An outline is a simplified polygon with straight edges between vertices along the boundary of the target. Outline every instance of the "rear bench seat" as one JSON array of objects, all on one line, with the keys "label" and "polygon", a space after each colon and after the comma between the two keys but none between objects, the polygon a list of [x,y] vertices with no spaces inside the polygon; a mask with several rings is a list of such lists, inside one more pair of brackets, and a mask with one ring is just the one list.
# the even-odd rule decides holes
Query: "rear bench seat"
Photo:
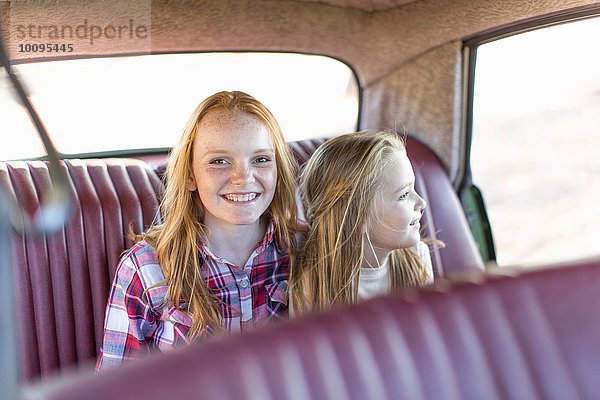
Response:
[{"label": "rear bench seat", "polygon": [[[120,253],[132,244],[125,237],[131,227],[136,233],[148,226],[157,215],[159,200],[164,188],[159,176],[164,172],[164,165],[157,164],[152,169],[149,163],[133,159],[63,160],[75,206],[75,213],[61,232],[36,237],[15,235],[12,245],[15,280],[16,312],[21,380],[29,381],[67,367],[90,363],[95,359],[101,340],[105,306],[110,286]],[[435,273],[440,276],[450,273],[484,268],[474,243],[456,195],[439,161],[430,150],[415,140],[408,139],[408,151],[415,168],[417,189],[429,204],[424,216],[426,235],[446,242],[447,248],[434,250],[432,256]],[[17,199],[21,207],[31,215],[40,204],[40,194],[49,182],[48,168],[43,161],[16,161],[12,162],[0,162],[0,186]],[[290,143],[299,162],[303,164],[324,138]]]},{"label": "rear bench seat", "polygon": [[[64,160],[63,166],[68,175],[68,181],[74,202],[74,213],[65,228],[58,233],[36,237],[15,235],[12,244],[18,351],[20,355],[20,377],[25,381],[95,359],[102,336],[104,313],[109,290],[120,253],[132,244],[125,238],[130,226],[137,232],[152,222],[158,208],[158,197],[163,191],[162,183],[156,174],[145,162],[131,159],[98,159],[78,160]],[[40,194],[49,183],[48,165],[40,161],[0,162],[0,186],[14,196],[23,210],[31,215],[40,205]]]},{"label": "rear bench seat", "polygon": [[164,399],[171,398],[296,400],[311,399],[420,399],[443,400],[518,399],[600,399],[600,381],[597,375],[600,368],[600,261],[525,273],[514,276],[480,276],[478,282],[439,283],[432,288],[409,291],[399,296],[376,299],[332,313],[312,316],[244,335],[235,335],[216,341],[143,360],[92,378],[86,378],[45,398],[67,400],[84,398],[88,400],[111,398],[116,393],[122,398]]}]

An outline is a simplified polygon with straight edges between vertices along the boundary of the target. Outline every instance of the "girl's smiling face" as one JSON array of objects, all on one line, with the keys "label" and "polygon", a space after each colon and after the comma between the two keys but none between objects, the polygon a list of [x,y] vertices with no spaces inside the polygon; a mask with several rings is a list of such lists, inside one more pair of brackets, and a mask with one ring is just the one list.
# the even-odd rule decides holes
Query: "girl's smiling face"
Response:
[{"label": "girl's smiling face", "polygon": [[414,189],[415,178],[412,166],[405,151],[396,151],[392,154],[390,163],[386,166],[386,179],[382,187],[381,193],[377,195],[372,214],[367,225],[367,232],[377,256],[385,257],[394,249],[411,247],[417,244],[420,239],[419,229],[422,212],[426,205],[425,201]]},{"label": "girl's smiling face", "polygon": [[204,207],[204,223],[208,228],[215,227],[225,228],[242,225],[250,225],[258,222],[273,200],[277,179],[277,170],[273,141],[269,130],[258,118],[241,111],[214,110],[208,112],[199,123],[193,149],[192,173],[187,188],[191,191],[197,191]]}]

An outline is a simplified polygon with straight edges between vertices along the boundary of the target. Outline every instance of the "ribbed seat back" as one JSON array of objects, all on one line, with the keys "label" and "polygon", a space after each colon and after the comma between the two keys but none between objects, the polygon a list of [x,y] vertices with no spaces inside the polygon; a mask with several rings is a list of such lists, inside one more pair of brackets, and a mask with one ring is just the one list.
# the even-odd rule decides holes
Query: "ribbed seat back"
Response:
[{"label": "ribbed seat back", "polygon": [[[152,169],[142,161],[130,159],[96,159],[82,160],[74,159],[62,161],[73,201],[73,212],[66,226],[58,232],[36,236],[15,234],[11,242],[16,312],[17,335],[21,380],[28,381],[71,366],[75,366],[95,359],[102,336],[105,307],[111,283],[120,253],[132,244],[126,237],[130,230],[138,233],[152,222],[157,215],[160,196],[164,189],[161,181]],[[50,182],[47,164],[41,161],[0,162],[0,186],[12,196],[23,211],[31,215],[38,209],[41,195]]]},{"label": "ribbed seat back", "polygon": [[139,361],[101,375],[85,378],[70,387],[55,392],[46,398],[65,400],[84,398],[90,400],[110,398],[116,387],[121,398],[165,399],[171,398],[295,400],[320,399],[404,399],[459,400],[504,399],[600,399],[600,381],[596,378],[600,365],[600,313],[600,265],[598,261],[511,276],[491,277],[481,276],[478,283],[460,282],[373,300],[332,313],[311,316],[243,336],[239,335]]}]

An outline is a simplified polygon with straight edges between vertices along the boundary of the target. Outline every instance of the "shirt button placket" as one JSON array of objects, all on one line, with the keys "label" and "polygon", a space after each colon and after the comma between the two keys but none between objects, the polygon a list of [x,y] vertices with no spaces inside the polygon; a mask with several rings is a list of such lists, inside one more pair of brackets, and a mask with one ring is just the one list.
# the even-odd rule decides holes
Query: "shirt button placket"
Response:
[{"label": "shirt button placket", "polygon": [[238,282],[240,293],[240,303],[242,316],[241,319],[243,323],[252,319],[252,297],[249,277],[244,273],[243,275],[242,273]]}]

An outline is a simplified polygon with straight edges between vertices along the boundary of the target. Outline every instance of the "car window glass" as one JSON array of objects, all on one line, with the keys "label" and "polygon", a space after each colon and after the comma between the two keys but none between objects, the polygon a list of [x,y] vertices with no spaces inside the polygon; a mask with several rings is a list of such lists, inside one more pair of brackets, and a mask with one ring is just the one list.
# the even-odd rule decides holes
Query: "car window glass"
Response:
[{"label": "car window glass", "polygon": [[[358,85],[352,70],[343,63],[328,57],[311,55],[276,53],[205,53],[201,54],[178,54],[99,58],[22,64],[14,67],[27,86],[33,102],[46,125],[58,150],[64,154],[74,154],[120,150],[170,147],[175,144],[189,115],[202,99],[219,90],[241,90],[255,96],[271,110],[280,123],[288,141],[333,135],[356,130],[358,114]],[[0,148],[0,159],[32,158],[45,154],[27,117],[13,96],[5,71],[0,72],[0,118],[2,130],[12,137],[11,145]]]},{"label": "car window glass", "polygon": [[600,222],[600,54],[597,41],[600,36],[600,17],[546,28],[498,40],[478,47],[475,76],[471,164],[473,181],[482,191],[492,229],[499,265],[552,263],[598,256],[598,227]]}]

